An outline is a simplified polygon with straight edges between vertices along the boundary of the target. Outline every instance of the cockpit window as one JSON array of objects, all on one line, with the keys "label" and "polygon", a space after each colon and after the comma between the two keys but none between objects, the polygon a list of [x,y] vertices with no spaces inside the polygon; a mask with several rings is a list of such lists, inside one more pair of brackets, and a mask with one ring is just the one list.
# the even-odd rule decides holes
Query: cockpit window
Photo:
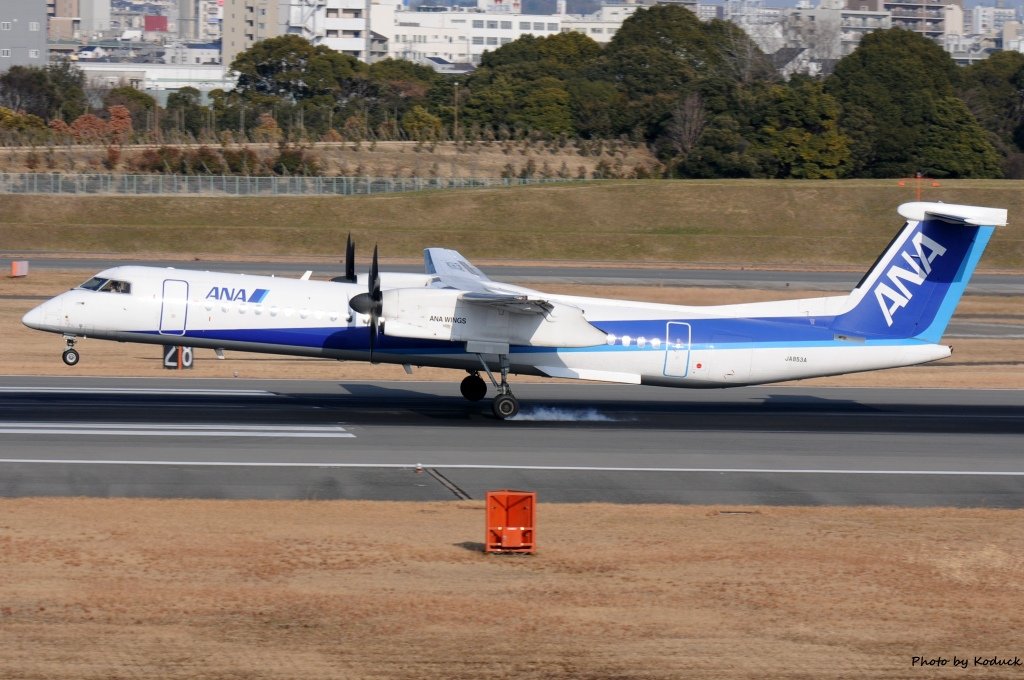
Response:
[{"label": "cockpit window", "polygon": [[115,280],[98,277],[94,277],[78,287],[82,289],[104,292],[111,292],[125,294],[130,294],[131,290],[131,284],[126,281]]},{"label": "cockpit window", "polygon": [[130,294],[130,283],[126,281],[114,280],[108,280],[99,290],[102,292],[108,292],[126,294]]},{"label": "cockpit window", "polygon": [[103,278],[99,277],[94,277],[79,286],[80,289],[93,290],[99,290],[102,286],[108,282],[108,279]]}]

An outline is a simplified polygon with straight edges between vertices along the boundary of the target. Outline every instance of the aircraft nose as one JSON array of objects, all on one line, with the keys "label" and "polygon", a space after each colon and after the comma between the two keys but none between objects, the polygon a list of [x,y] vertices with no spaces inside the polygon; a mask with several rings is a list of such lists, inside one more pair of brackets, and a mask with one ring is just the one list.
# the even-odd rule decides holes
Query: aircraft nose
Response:
[{"label": "aircraft nose", "polygon": [[29,328],[40,329],[42,325],[44,317],[43,305],[39,305],[26,313],[22,318],[22,323]]},{"label": "aircraft nose", "polygon": [[55,326],[55,322],[59,319],[59,309],[60,303],[54,300],[49,300],[32,309],[25,314],[22,319],[22,323],[26,326],[38,330],[50,330]]}]

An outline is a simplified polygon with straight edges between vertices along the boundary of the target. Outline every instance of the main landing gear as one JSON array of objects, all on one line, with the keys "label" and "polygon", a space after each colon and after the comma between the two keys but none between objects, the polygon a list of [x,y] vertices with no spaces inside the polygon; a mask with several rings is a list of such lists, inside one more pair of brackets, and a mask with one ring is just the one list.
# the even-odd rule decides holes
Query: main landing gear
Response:
[{"label": "main landing gear", "polygon": [[[500,383],[496,380],[482,355],[477,354],[484,371],[498,392],[492,403],[492,410],[495,416],[502,420],[513,417],[519,412],[519,403],[516,397],[512,394],[507,378],[509,367],[509,360],[506,354],[499,354],[501,377]],[[486,384],[476,371],[472,371],[461,383],[460,389],[464,397],[471,401],[480,401],[486,394]]]},{"label": "main landing gear", "polygon": [[74,366],[80,361],[80,355],[78,351],[73,348],[77,339],[73,336],[65,336],[67,348],[62,354],[62,359],[65,364],[69,366]]}]

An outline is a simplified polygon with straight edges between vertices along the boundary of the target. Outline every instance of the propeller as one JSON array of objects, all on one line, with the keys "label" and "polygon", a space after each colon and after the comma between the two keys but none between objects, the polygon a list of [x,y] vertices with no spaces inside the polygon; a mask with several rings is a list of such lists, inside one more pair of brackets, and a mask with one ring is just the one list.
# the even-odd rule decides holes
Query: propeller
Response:
[{"label": "propeller", "polygon": [[375,246],[368,278],[368,292],[359,294],[350,298],[349,305],[354,311],[370,317],[370,337],[369,335],[371,362],[377,341],[379,332],[380,317],[382,312],[382,295],[378,261],[378,250]]}]

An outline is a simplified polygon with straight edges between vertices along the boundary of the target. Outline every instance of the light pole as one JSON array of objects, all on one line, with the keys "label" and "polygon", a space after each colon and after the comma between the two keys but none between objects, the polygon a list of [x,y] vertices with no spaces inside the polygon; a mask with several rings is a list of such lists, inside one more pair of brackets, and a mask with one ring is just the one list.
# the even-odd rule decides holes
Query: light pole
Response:
[{"label": "light pole", "polygon": [[459,122],[458,118],[459,112],[459,84],[457,80],[454,85],[454,113],[453,136],[453,141],[458,141],[459,137]]}]

